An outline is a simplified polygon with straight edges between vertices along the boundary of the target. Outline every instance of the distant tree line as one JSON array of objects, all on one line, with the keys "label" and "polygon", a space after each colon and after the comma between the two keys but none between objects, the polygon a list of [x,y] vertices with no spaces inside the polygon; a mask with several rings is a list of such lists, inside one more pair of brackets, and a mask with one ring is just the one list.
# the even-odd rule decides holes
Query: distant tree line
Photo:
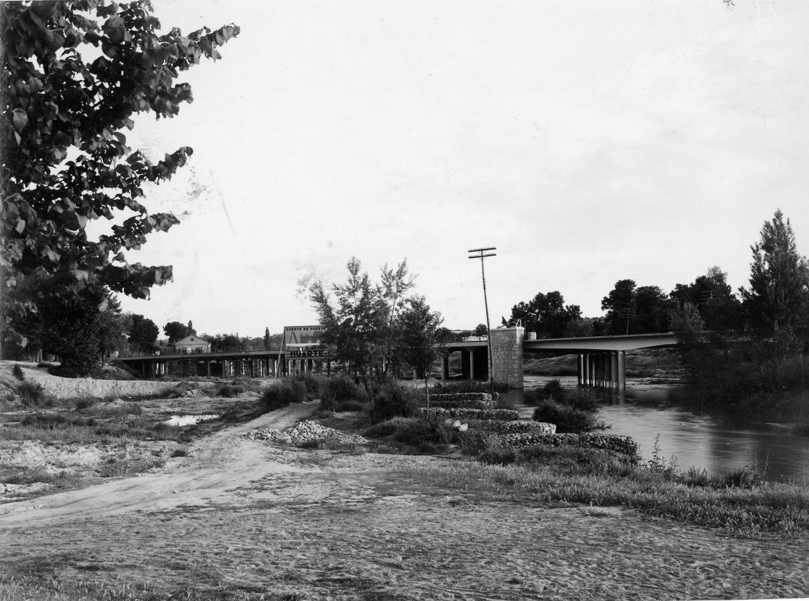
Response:
[{"label": "distant tree line", "polygon": [[667,295],[659,286],[638,286],[633,279],[620,279],[602,300],[603,317],[584,318],[578,305],[568,305],[559,291],[538,294],[528,302],[521,302],[513,306],[509,317],[501,319],[504,326],[514,326],[518,323],[541,338],[614,335],[706,330],[718,333],[736,331],[772,333],[787,330],[794,336],[806,342],[806,329],[809,324],[809,281],[806,259],[798,253],[790,224],[778,210],[771,222],[767,222],[761,232],[761,240],[752,246],[753,258],[748,288],[740,288],[736,293],[727,282],[727,274],[718,267],[712,267],[689,284],[678,283]]}]

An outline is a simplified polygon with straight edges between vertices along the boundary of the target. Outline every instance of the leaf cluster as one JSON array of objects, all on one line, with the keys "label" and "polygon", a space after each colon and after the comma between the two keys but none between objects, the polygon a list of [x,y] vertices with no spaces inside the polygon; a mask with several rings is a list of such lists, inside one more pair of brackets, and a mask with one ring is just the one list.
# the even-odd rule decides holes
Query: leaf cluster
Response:
[{"label": "leaf cluster", "polygon": [[[185,163],[193,150],[183,146],[154,164],[142,152],[129,149],[124,131],[133,128],[135,114],[151,111],[158,118],[176,115],[181,103],[194,100],[188,83],[175,83],[178,75],[204,58],[220,59],[217,48],[240,32],[233,24],[214,31],[204,28],[184,37],[178,28],[163,34],[147,0],[121,4],[96,0],[74,2],[11,2],[2,4],[2,36],[5,49],[2,74],[6,94],[1,106],[0,141],[5,151],[0,172],[2,192],[2,261],[6,298],[17,312],[35,311],[36,298],[45,295],[75,296],[87,286],[102,286],[139,298],[148,298],[149,288],[172,279],[171,267],[129,264],[123,252],[140,248],[149,233],[171,229],[179,221],[169,213],[149,213],[142,202],[144,185],[169,179]],[[111,233],[90,241],[85,230],[89,221],[101,218],[111,219],[128,214],[132,215],[113,226]]]}]

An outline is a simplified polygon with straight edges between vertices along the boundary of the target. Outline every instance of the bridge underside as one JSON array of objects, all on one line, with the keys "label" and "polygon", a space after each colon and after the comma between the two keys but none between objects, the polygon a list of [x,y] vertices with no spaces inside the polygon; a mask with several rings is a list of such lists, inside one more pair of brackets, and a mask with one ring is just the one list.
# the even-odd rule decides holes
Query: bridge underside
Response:
[{"label": "bridge underside", "polygon": [[130,357],[119,359],[124,363],[141,374],[144,378],[154,378],[169,375],[184,377],[211,377],[226,378],[249,377],[255,378],[264,377],[274,377],[306,373],[331,374],[331,357],[288,357],[277,352],[210,354],[194,354],[161,356],[157,355],[138,357]]}]

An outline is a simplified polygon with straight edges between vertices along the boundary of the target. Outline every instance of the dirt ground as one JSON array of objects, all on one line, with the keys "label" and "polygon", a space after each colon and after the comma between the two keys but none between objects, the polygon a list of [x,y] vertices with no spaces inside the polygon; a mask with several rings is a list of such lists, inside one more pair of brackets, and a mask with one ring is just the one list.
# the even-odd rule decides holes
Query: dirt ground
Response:
[{"label": "dirt ground", "polygon": [[304,403],[266,414],[250,422],[227,427],[191,443],[186,456],[169,458],[161,468],[134,477],[106,480],[94,486],[0,505],[0,565],[6,575],[32,575],[45,581],[89,581],[113,584],[129,583],[162,598],[181,598],[186,591],[262,595],[269,599],[308,600],[547,599],[738,599],[799,598],[809,595],[809,545],[806,540],[745,539],[612,507],[551,506],[522,503],[484,502],[462,489],[441,490],[423,486],[411,475],[413,466],[466,461],[457,457],[412,456],[303,449],[244,436],[250,431],[267,428],[284,430],[315,413],[316,403]]}]

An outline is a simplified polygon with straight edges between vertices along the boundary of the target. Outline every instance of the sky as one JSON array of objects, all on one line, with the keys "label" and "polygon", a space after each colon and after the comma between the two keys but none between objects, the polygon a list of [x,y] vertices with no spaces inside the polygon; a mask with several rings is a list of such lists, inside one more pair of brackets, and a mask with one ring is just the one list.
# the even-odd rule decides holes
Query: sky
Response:
[{"label": "sky", "polygon": [[734,288],[748,285],[753,244],[778,208],[790,219],[801,255],[809,253],[809,35],[809,2],[736,0],[730,8],[722,0],[542,1],[309,1],[153,0],[154,12],[166,30],[239,25],[242,33],[222,48],[222,60],[205,62],[180,75],[193,87],[194,101],[169,120],[140,115],[127,140],[155,160],[185,145],[195,150],[188,166],[171,181],[149,189],[144,203],[152,212],[172,210],[182,222],[167,233],[156,233],[129,261],[174,266],[174,282],[153,289],[150,301],[123,299],[123,310],[144,315],[159,324],[192,320],[198,333],[260,336],[287,326],[318,323],[305,286],[313,281],[343,282],[347,263],[355,255],[376,282],[382,265],[394,266],[405,259],[416,277],[416,289],[452,330],[486,323],[480,261],[468,260],[468,249],[496,246],[496,256],[485,261],[491,327],[517,303],[556,290],[589,317],[602,316],[601,301],[621,278],[669,291],[719,265]]}]

